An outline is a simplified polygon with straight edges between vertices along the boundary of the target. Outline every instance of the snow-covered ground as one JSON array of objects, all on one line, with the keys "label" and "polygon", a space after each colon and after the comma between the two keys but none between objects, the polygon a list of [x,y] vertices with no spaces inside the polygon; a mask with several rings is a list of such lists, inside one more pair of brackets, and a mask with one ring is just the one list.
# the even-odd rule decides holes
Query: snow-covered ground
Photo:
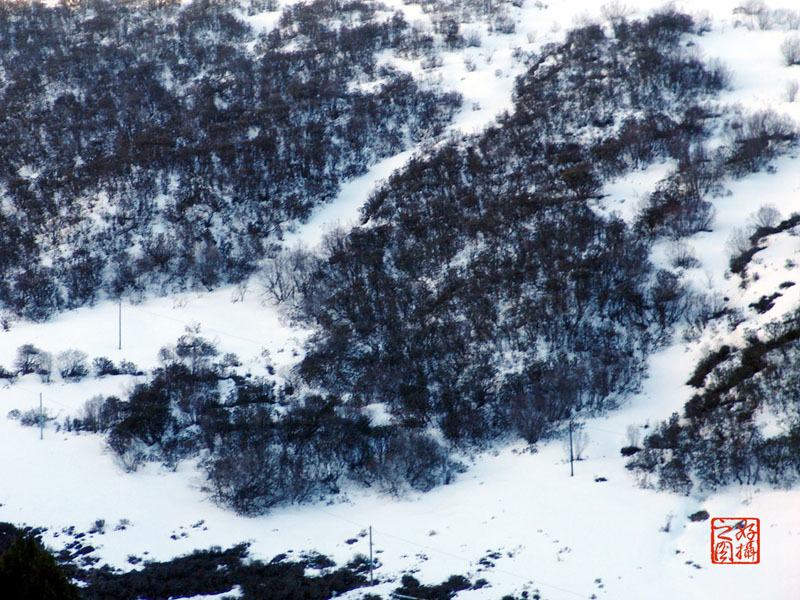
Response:
[{"label": "snow-covered ground", "polygon": [[[701,598],[800,597],[800,490],[774,490],[761,486],[734,486],[713,495],[679,496],[637,488],[619,453],[631,424],[641,429],[679,411],[692,392],[684,383],[705,349],[742,338],[744,328],[755,329],[797,307],[800,285],[783,289],[773,308],[762,316],[748,306],[786,281],[799,283],[800,241],[788,232],[771,236],[750,265],[750,284],[742,290],[739,277],[729,275],[727,241],[763,204],[773,204],[784,218],[800,207],[800,162],[791,155],[774,161],[775,173],[761,173],[725,184],[726,192],[713,200],[717,213],[711,231],[685,240],[701,264],[685,274],[699,290],[729,298],[728,305],[741,308],[748,322],[731,332],[724,324],[710,327],[691,343],[676,333],[672,345],[653,355],[641,391],[611,415],[585,421],[589,443],[571,478],[562,441],[543,443],[532,450],[519,443],[465,459],[471,468],[451,485],[398,499],[355,489],[328,503],[285,507],[259,518],[242,518],[209,502],[194,464],[185,461],[173,472],[151,463],[132,475],[121,470],[99,436],[59,432],[50,424],[41,441],[39,431],[4,417],[8,410],[38,408],[40,391],[49,415],[74,415],[86,399],[98,394],[121,394],[136,381],[130,376],[44,384],[32,374],[0,389],[0,520],[48,527],[45,539],[55,549],[70,540],[64,527],[87,531],[101,518],[106,527],[88,536],[99,560],[120,568],[133,568],[128,557],[168,559],[197,549],[252,541],[252,555],[268,559],[279,553],[314,549],[340,563],[368,552],[367,527],[372,526],[379,567],[376,593],[388,593],[400,572],[413,572],[424,583],[437,583],[455,573],[486,579],[490,585],[459,597],[497,599],[508,593],[539,589],[544,598]],[[90,355],[130,360],[146,370],[156,366],[158,348],[176,341],[186,327],[200,323],[201,334],[216,341],[221,352],[235,352],[250,372],[263,375],[268,361],[280,371],[298,361],[307,332],[286,322],[272,306],[262,306],[255,281],[247,291],[228,289],[122,305],[122,350],[118,349],[118,305],[109,302],[63,314],[44,324],[16,323],[0,336],[0,365],[11,368],[17,347],[28,342],[52,353],[75,347]],[[562,36],[578,19],[599,18],[599,4],[585,0],[544,4],[526,0],[521,8],[509,6],[517,25],[514,34],[491,33],[480,21],[465,27],[480,32],[482,46],[444,54],[442,66],[424,73],[465,96],[464,109],[451,127],[457,131],[477,131],[509,106],[514,77],[525,67],[516,56]],[[800,101],[786,101],[786,82],[800,79],[800,68],[782,65],[779,47],[788,32],[736,26],[735,1],[699,0],[676,4],[677,9],[712,15],[712,30],[692,41],[703,56],[722,58],[733,72],[733,88],[719,99],[751,108],[773,107],[800,120]],[[378,163],[365,175],[343,186],[339,199],[315,213],[310,222],[287,235],[286,244],[316,245],[329,227],[352,224],[373,185],[407,160],[405,153]],[[711,565],[709,521],[693,523],[686,517],[703,508],[713,516],[761,518],[761,562],[757,565]],[[640,201],[671,165],[658,165],[607,186],[604,208],[631,219]],[[430,20],[417,7],[394,0],[390,6],[407,12],[409,22]],[[638,3],[631,16],[642,16],[663,3],[651,0]],[[275,19],[267,15],[257,22],[268,27]],[[770,3],[770,8],[794,8],[791,4]],[[362,590],[349,593],[354,599],[367,593]]]}]

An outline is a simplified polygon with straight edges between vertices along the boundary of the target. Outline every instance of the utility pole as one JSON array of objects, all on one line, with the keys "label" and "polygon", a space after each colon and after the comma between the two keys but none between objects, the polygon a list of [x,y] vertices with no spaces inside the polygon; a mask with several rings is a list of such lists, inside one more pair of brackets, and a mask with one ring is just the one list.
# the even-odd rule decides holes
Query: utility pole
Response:
[{"label": "utility pole", "polygon": [[569,425],[569,430],[570,452],[570,465],[571,477],[574,477],[573,458],[573,442],[572,429],[573,425],[572,424],[572,420],[570,420]]},{"label": "utility pole", "polygon": [[40,397],[40,414],[39,418],[40,426],[40,440],[43,440],[43,425],[44,421],[43,414],[43,407],[42,394],[41,391],[39,395]]},{"label": "utility pole", "polygon": [[122,327],[121,323],[122,309],[122,304],[120,296],[118,307],[118,338],[119,340],[118,349],[121,350],[122,344]]},{"label": "utility pole", "polygon": [[373,527],[369,526],[369,534],[370,556],[369,562],[370,572],[370,586],[374,586],[373,567],[373,553],[372,532],[372,528]]}]

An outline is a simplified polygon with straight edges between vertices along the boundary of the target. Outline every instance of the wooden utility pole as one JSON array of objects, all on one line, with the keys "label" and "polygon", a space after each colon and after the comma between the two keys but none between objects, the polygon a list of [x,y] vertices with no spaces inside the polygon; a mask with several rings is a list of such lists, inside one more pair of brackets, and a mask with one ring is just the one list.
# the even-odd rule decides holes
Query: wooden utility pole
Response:
[{"label": "wooden utility pole", "polygon": [[121,324],[122,306],[121,298],[120,296],[118,307],[118,338],[119,342],[118,345],[118,349],[121,350],[122,342],[122,328]]},{"label": "wooden utility pole", "polygon": [[573,445],[572,426],[572,422],[570,419],[569,428],[570,453],[570,465],[571,477],[574,477],[573,458]]},{"label": "wooden utility pole", "polygon": [[369,526],[369,534],[370,556],[369,562],[370,572],[370,585],[372,586],[374,585],[373,568],[373,553],[372,532],[372,528],[373,527]]},{"label": "wooden utility pole", "polygon": [[39,395],[40,397],[40,414],[39,418],[40,426],[40,440],[43,440],[43,425],[44,421],[43,412],[43,407],[42,394],[41,391]]}]

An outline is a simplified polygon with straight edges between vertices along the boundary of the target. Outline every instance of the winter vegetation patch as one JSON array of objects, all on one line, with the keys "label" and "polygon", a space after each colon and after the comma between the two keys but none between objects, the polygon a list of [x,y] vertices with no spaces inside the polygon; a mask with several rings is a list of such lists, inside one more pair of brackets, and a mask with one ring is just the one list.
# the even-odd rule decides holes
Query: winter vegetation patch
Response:
[{"label": "winter vegetation patch", "polygon": [[[648,14],[642,7],[508,0],[319,0],[69,1],[50,5],[14,1],[0,6],[0,148],[0,376],[2,468],[0,518],[46,524],[41,530],[0,525],[0,596],[31,569],[39,582],[92,598],[411,598],[425,600],[616,596],[691,597],[702,588],[733,597],[772,581],[779,593],[794,588],[788,549],[795,545],[800,420],[796,413],[798,313],[797,112],[797,12],[754,1],[688,13],[671,4]],[[769,558],[756,576],[706,569],[709,524],[718,515],[755,514],[769,533]],[[366,588],[371,565],[379,582]],[[654,590],[658,576],[672,583]]]},{"label": "winter vegetation patch", "polygon": [[799,315],[796,311],[783,320],[769,323],[761,334],[751,333],[744,348],[721,347],[702,359],[688,383],[701,390],[685,405],[682,417],[675,413],[667,422],[661,423],[644,441],[644,449],[629,461],[628,468],[639,474],[643,484],[688,494],[695,484],[710,491],[731,483],[750,484],[761,482],[788,488],[800,480],[800,465],[797,461],[800,425],[795,394],[799,384],[797,367],[800,333],[796,323]]},{"label": "winter vegetation patch", "polygon": [[274,29],[258,33],[241,20],[237,3],[197,2],[153,2],[117,3],[100,1],[50,6],[25,1],[0,5],[0,94],[2,98],[0,201],[0,306],[28,319],[42,321],[61,310],[91,304],[100,298],[214,287],[246,278],[260,259],[271,252],[285,227],[307,218],[314,206],[332,199],[342,181],[361,173],[371,164],[441,131],[461,102],[457,95],[421,86],[409,75],[377,59],[383,51],[411,56],[434,51],[434,40],[415,34],[399,13],[386,15],[378,4],[317,1],[286,8]]},{"label": "winter vegetation patch", "polygon": [[[278,386],[271,378],[243,378],[232,354],[222,356],[215,343],[189,328],[174,346],[159,351],[159,366],[125,396],[96,396],[62,425],[66,430],[107,434],[109,447],[129,472],[150,461],[175,469],[181,460],[197,456],[211,498],[243,514],[260,514],[280,504],[309,502],[339,493],[344,485],[372,486],[395,495],[448,483],[464,468],[451,454],[501,439],[521,437],[531,443],[557,433],[565,421],[577,414],[602,415],[640,386],[648,355],[670,340],[672,327],[710,317],[701,297],[691,293],[671,270],[655,268],[648,259],[653,243],[709,230],[714,212],[708,199],[725,180],[756,171],[787,150],[795,139],[793,124],[771,112],[720,118],[709,102],[729,84],[729,73],[719,64],[706,65],[683,47],[685,37],[694,34],[692,17],[667,8],[640,21],[614,17],[608,30],[594,23],[569,31],[564,41],[547,45],[529,57],[527,70],[516,82],[513,109],[480,135],[455,136],[417,155],[373,192],[362,212],[362,226],[329,232],[318,250],[288,249],[263,262],[259,276],[267,300],[284,306],[286,314],[316,329],[295,376]],[[369,99],[369,94],[320,93],[313,76],[336,73],[342,86],[376,76],[375,54],[382,48],[412,54],[426,49],[397,13],[389,21],[377,19],[375,8],[361,4],[297,4],[283,11],[276,29],[259,37],[229,13],[198,5],[159,7],[153,25],[164,29],[160,36],[178,35],[170,27],[193,10],[187,32],[196,32],[204,14],[229,50],[208,59],[218,69],[244,68],[206,107],[223,123],[237,105],[237,124],[249,120],[262,68],[290,79],[276,93],[290,92],[285,107],[317,118],[327,113],[319,98]],[[677,165],[655,188],[630,224],[593,208],[604,183],[663,159]],[[47,383],[55,372],[62,381],[77,381],[91,373],[88,356],[77,349],[53,356],[29,344],[18,348],[16,374],[36,373]],[[223,154],[207,135],[203,155],[194,153],[186,175],[207,157],[230,177],[230,169],[267,164],[241,158],[241,149],[264,149],[252,134]],[[207,232],[244,231],[220,203],[208,206]],[[314,159],[324,157],[325,127],[360,117],[361,110],[332,108],[338,117],[321,121]],[[180,166],[171,162],[160,203],[186,191]],[[90,364],[97,378],[138,371],[100,356]],[[152,240],[166,252],[162,265],[169,281],[174,275],[168,245],[181,238],[165,229]],[[212,196],[196,196],[169,220],[176,228],[190,225],[196,201],[202,205]],[[178,98],[164,93],[163,100],[195,102],[207,81],[192,76],[194,87]],[[80,12],[41,11],[78,36],[72,21]],[[246,222],[262,249],[247,255],[258,259],[273,233]],[[91,10],[132,19],[136,7],[116,8],[104,3]],[[726,132],[726,142],[710,152],[704,145],[714,127]],[[367,406],[386,406],[392,419],[372,425]],[[147,178],[165,165],[157,145],[149,155]],[[326,44],[351,44],[356,55],[339,59]],[[215,189],[226,187],[211,171],[192,177],[197,185],[214,182]],[[282,176],[240,176],[244,182],[289,181]],[[419,89],[408,97],[439,102],[444,97]],[[154,232],[165,213],[152,214],[141,231]],[[760,235],[782,226],[765,213]],[[35,424],[46,417],[35,413],[17,415],[22,423]],[[227,206],[241,212],[257,194]],[[51,180],[28,168],[28,183]],[[145,155],[126,152],[126,169]],[[107,19],[108,34],[120,35],[118,22]],[[58,278],[47,277],[56,298],[61,288]],[[101,194],[111,206],[126,196]],[[141,262],[143,278],[159,271]],[[294,129],[272,132],[306,139]],[[284,122],[292,127],[303,121],[296,114]],[[125,237],[127,247],[149,247]],[[222,230],[212,224],[222,214]]]},{"label": "winter vegetation patch", "polygon": [[[723,71],[708,68],[681,48],[682,37],[693,30],[691,17],[669,10],[642,21],[617,21],[611,36],[595,24],[571,31],[564,43],[546,46],[517,83],[514,109],[483,134],[452,140],[414,158],[374,193],[364,209],[362,227],[329,233],[320,252],[292,250],[269,262],[262,275],[266,291],[295,317],[316,327],[295,383],[276,390],[272,382],[243,379],[219,361],[215,346],[191,330],[159,354],[162,365],[124,401],[114,397],[92,400],[68,428],[108,432],[109,445],[129,471],[152,459],[169,466],[189,456],[201,456],[211,497],[248,515],[282,504],[314,500],[338,492],[345,481],[397,493],[407,488],[425,490],[449,481],[461,468],[448,453],[514,435],[533,442],[550,434],[573,413],[601,414],[638,387],[648,354],[669,340],[672,326],[690,313],[692,299],[672,272],[655,269],[647,259],[651,243],[661,236],[685,236],[708,226],[709,205],[703,197],[735,161],[723,148],[712,162],[700,158],[710,115],[698,104],[727,83]],[[677,159],[680,168],[663,182],[632,227],[615,217],[603,218],[589,206],[603,182],[661,157]],[[395,418],[391,424],[372,426],[363,406],[385,404]],[[72,376],[66,355],[61,357],[61,378]]]},{"label": "winter vegetation patch", "polygon": [[[598,24],[569,31],[565,43],[546,45],[516,83],[513,110],[480,135],[453,140],[415,158],[373,193],[363,211],[363,225],[346,234],[332,233],[295,302],[299,315],[318,328],[299,371],[306,381],[363,403],[384,402],[409,426],[437,426],[451,443],[478,443],[512,433],[534,442],[573,411],[605,411],[638,386],[647,354],[668,339],[671,327],[689,311],[685,291],[672,273],[654,269],[647,259],[652,240],[659,235],[687,235],[708,226],[710,208],[703,196],[719,177],[698,158],[711,116],[699,103],[726,85],[724,71],[708,68],[683,50],[681,39],[693,29],[690,16],[667,10],[642,21],[619,20],[609,36]],[[590,208],[603,182],[667,156],[678,160],[681,168],[660,187],[633,228],[613,216],[605,219]]]}]

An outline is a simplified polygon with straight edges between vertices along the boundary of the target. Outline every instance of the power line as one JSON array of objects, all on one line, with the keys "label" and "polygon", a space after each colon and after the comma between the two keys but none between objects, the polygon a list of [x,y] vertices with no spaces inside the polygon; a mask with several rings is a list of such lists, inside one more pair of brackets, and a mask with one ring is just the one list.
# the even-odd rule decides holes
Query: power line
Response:
[{"label": "power line", "polygon": [[[228,337],[252,343],[260,347],[265,345],[263,340],[257,340],[216,328],[203,327],[203,331],[219,334]],[[185,326],[190,326],[191,322],[178,318],[146,310],[136,306],[131,305],[131,308],[136,311],[153,316],[179,323]]]}]

